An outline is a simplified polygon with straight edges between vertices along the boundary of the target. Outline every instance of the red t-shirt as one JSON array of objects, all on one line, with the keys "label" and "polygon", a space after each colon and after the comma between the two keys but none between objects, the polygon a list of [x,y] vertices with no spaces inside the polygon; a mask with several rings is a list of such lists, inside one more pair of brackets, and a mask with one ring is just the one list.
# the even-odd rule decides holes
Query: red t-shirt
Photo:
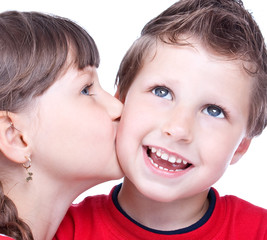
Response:
[{"label": "red t-shirt", "polygon": [[69,210],[59,228],[54,240],[103,240],[189,240],[254,240],[267,240],[267,210],[253,205],[234,196],[228,196],[220,197],[217,191],[212,188],[209,193],[210,201],[210,208],[202,219],[190,227],[173,231],[159,231],[147,228],[134,221],[118,206],[117,195],[121,185],[117,185],[108,196],[103,195],[88,197],[83,201],[77,205],[73,205]]},{"label": "red t-shirt", "polygon": [[0,240],[14,240],[14,239],[4,235],[0,234]]}]

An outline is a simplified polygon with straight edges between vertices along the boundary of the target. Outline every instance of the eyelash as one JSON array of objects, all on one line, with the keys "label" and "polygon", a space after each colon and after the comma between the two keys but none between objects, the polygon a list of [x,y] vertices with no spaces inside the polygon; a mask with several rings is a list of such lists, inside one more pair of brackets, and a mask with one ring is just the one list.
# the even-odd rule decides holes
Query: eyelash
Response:
[{"label": "eyelash", "polygon": [[163,89],[169,93],[167,94],[166,96],[169,94],[170,94],[171,98],[172,99],[166,99],[168,100],[172,100],[173,98],[173,94],[171,90],[167,87],[163,85],[164,86],[160,85],[162,86],[156,85],[158,86],[155,86],[151,88],[150,87],[150,91],[156,96],[159,97],[164,98],[165,96],[163,97],[157,95],[155,91],[158,89],[161,89],[159,88]]},{"label": "eyelash", "polygon": [[[92,83],[88,85],[88,84],[83,87],[81,91],[81,95],[82,94],[90,96],[94,95],[95,94],[90,94],[90,91],[89,91],[92,87],[94,84],[94,82],[92,82]],[[89,93],[88,94],[84,94],[83,92],[86,88],[87,89]]]},{"label": "eyelash", "polygon": [[227,110],[223,107],[219,105],[213,104],[210,104],[206,105],[203,109],[203,111],[208,108],[211,107],[217,108],[217,109],[221,110],[222,114],[223,114],[225,119],[227,119],[229,116],[229,114]]},{"label": "eyelash", "polygon": [[[208,107],[213,107],[218,109],[219,110],[220,110],[224,117],[223,118],[227,119],[229,116],[229,114],[227,110],[223,107],[219,105],[213,104],[207,104],[203,109],[202,111],[205,111],[203,110],[210,108]],[[171,95],[171,99],[167,99],[170,100],[174,99],[173,98],[173,94],[171,90],[167,87],[163,85],[157,85],[152,87],[151,86],[150,90],[155,96],[159,97],[161,96],[158,96],[155,92],[156,90],[161,88],[168,92],[167,96],[169,94]],[[163,97],[162,98],[166,97],[165,96]],[[218,116],[213,116],[216,117]],[[212,116],[211,114],[210,116]]]}]

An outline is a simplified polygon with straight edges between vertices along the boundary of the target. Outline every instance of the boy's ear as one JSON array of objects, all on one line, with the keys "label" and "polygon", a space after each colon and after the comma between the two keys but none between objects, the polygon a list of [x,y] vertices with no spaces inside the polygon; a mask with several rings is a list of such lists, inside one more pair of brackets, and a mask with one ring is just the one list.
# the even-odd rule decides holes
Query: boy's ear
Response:
[{"label": "boy's ear", "polygon": [[245,137],[241,142],[238,147],[236,151],[235,152],[230,164],[234,164],[245,154],[249,147],[251,142],[251,139]]},{"label": "boy's ear", "polygon": [[25,160],[25,156],[27,156],[29,149],[28,150],[28,145],[24,138],[23,134],[20,130],[16,128],[15,123],[13,123],[20,119],[16,117],[14,113],[10,114],[5,112],[0,111],[0,149],[3,154],[10,160],[17,163],[23,163],[27,160]]}]

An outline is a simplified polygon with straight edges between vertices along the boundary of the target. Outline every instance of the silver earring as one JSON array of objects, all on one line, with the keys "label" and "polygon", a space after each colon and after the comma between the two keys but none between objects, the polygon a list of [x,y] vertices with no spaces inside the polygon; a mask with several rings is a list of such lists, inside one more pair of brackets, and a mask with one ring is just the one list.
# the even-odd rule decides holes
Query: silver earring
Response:
[{"label": "silver earring", "polygon": [[26,170],[28,175],[26,179],[27,183],[28,182],[33,179],[32,178],[33,173],[29,171],[29,169],[31,166],[31,158],[29,156],[25,156],[25,158],[27,161],[27,162],[22,164],[23,166]]}]

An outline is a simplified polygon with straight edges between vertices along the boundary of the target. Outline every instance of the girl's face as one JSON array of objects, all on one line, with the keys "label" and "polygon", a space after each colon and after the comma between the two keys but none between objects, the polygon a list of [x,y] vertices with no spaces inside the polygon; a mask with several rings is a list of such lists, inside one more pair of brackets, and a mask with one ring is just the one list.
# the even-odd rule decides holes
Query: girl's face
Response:
[{"label": "girl's face", "polygon": [[115,141],[117,125],[117,121],[120,116],[122,108],[122,104],[116,99],[103,90],[100,85],[95,67],[89,66],[82,70],[78,70],[75,66],[70,66],[64,74],[58,78],[55,82],[44,94],[37,98],[36,104],[33,110],[34,111],[32,124],[29,128],[32,150],[32,157],[33,167],[41,169],[42,172],[53,175],[54,177],[73,180],[90,179],[98,179],[101,181],[120,178],[122,175],[117,159],[115,148]]}]

